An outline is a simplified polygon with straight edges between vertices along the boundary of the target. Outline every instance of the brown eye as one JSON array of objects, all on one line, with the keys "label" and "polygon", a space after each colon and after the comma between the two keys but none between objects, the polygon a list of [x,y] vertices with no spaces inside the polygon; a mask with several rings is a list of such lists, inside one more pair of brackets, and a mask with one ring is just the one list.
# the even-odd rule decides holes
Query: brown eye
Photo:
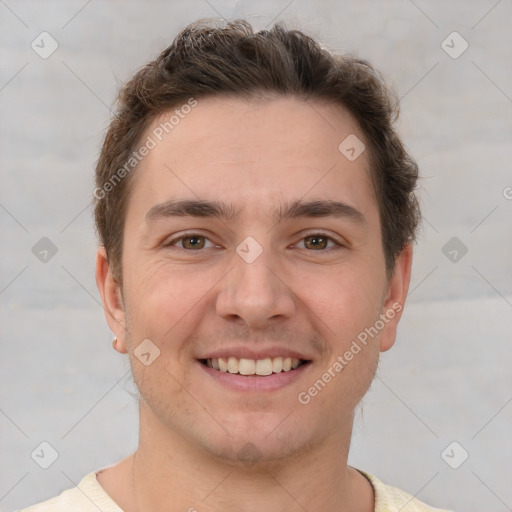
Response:
[{"label": "brown eye", "polygon": [[322,234],[313,234],[315,235],[310,235],[304,238],[304,246],[309,249],[317,250],[321,250],[326,249],[329,241],[333,241],[333,239],[329,237]]},{"label": "brown eye", "polygon": [[[190,233],[192,234],[182,236],[174,239],[163,245],[166,247],[173,247],[190,251],[198,251],[205,248],[213,247],[215,245],[207,237],[194,233]],[[205,245],[208,243],[212,244],[209,246]]]},{"label": "brown eye", "polygon": [[314,251],[319,252],[326,253],[326,254],[337,249],[341,249],[346,246],[339,242],[332,237],[325,234],[326,233],[312,233],[304,237],[299,243],[299,247],[302,249],[306,249],[310,252]]},{"label": "brown eye", "polygon": [[183,247],[186,249],[201,249],[204,247],[205,243],[205,237],[199,236],[187,236],[189,237],[184,237],[181,239],[183,242]]}]

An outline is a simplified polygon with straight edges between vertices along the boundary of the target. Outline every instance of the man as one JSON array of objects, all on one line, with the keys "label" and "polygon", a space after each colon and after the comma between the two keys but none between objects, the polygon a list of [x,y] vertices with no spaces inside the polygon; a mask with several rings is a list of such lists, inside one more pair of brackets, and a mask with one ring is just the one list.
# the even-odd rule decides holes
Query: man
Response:
[{"label": "man", "polygon": [[368,389],[376,372],[380,352],[392,347],[409,286],[413,242],[420,216],[416,193],[417,167],[393,129],[395,108],[379,76],[368,63],[345,56],[334,56],[300,31],[288,31],[281,25],[256,33],[245,20],[217,27],[200,22],[187,26],[157,59],[143,68],[120,90],[118,111],[109,128],[96,169],[95,213],[100,242],[97,258],[96,278],[110,329],[115,333],[114,349],[128,355],[140,396],[140,437],[137,451],[119,463],[86,475],[77,487],[25,511],[215,511],[406,512],[435,510],[405,492],[384,484],[377,477],[346,465],[355,408]]}]

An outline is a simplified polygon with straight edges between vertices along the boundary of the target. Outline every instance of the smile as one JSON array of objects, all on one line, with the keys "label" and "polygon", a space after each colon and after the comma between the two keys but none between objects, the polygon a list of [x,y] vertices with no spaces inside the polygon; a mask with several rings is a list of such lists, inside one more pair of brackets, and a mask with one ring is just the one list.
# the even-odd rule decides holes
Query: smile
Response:
[{"label": "smile", "polygon": [[307,362],[307,361],[289,357],[279,357],[260,359],[251,359],[231,357],[225,358],[216,358],[202,359],[201,362],[208,367],[221,372],[241,375],[246,376],[256,375],[261,376],[267,376],[278,373],[292,371],[296,369]]}]

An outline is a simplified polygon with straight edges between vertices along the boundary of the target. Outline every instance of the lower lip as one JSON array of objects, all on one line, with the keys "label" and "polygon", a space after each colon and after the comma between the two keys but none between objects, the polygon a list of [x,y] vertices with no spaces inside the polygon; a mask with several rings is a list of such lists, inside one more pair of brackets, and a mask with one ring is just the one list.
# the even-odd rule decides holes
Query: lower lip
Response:
[{"label": "lower lip", "polygon": [[237,391],[255,392],[274,391],[285,387],[300,378],[308,369],[312,362],[303,364],[294,370],[286,372],[274,373],[267,376],[245,376],[238,374],[232,374],[228,372],[222,372],[209,367],[198,361],[198,363],[207,374],[223,385]]}]

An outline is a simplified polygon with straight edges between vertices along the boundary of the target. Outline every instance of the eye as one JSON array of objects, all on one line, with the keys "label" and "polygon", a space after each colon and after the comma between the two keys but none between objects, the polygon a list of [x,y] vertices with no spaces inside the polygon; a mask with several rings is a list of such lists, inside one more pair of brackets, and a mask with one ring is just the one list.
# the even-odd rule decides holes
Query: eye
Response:
[{"label": "eye", "polygon": [[166,248],[167,247],[171,247],[176,245],[177,243],[181,243],[181,248],[187,250],[193,250],[191,251],[199,250],[205,248],[206,241],[208,241],[212,244],[211,248],[216,246],[206,237],[197,233],[190,233],[174,239],[164,244]]},{"label": "eye", "polygon": [[343,247],[343,245],[335,240],[335,239],[325,234],[326,233],[311,233],[305,236],[301,241],[306,249],[310,249],[315,251],[326,252],[325,250],[330,242],[336,247]]},{"label": "eye", "polygon": [[[176,247],[190,251],[198,251],[207,247],[205,243],[210,242],[210,247],[217,247],[213,242],[206,237],[198,233],[189,233],[176,238],[164,244],[165,247]],[[333,249],[336,247],[343,247],[345,246],[334,239],[334,238],[324,233],[318,232],[311,233],[302,238],[300,243],[304,243],[302,248],[319,252],[328,252],[328,248]]]}]

